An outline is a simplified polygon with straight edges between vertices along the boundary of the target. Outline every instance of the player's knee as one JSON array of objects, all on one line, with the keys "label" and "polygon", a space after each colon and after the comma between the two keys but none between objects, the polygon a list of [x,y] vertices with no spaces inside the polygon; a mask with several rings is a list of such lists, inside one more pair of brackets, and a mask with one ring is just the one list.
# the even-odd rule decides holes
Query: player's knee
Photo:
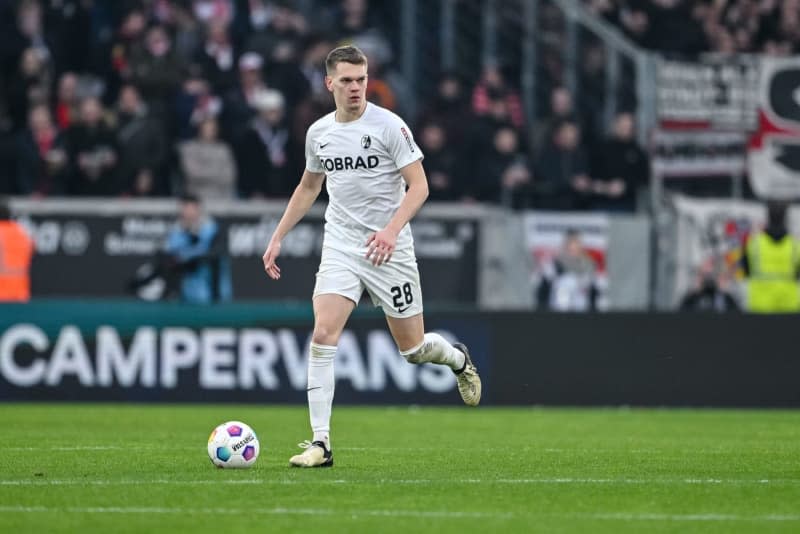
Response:
[{"label": "player's knee", "polygon": [[319,345],[335,346],[337,345],[340,332],[328,327],[324,325],[315,325],[312,337],[312,342]]}]

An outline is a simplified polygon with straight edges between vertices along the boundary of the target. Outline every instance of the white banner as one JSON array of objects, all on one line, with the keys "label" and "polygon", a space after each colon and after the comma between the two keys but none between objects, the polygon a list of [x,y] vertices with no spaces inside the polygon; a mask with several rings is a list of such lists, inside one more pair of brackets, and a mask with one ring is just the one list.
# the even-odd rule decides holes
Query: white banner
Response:
[{"label": "white banner", "polygon": [[716,128],[740,131],[752,131],[756,124],[756,99],[758,88],[758,58],[749,56],[725,57],[708,56],[698,63],[694,63],[660,59],[657,64],[657,113],[659,122],[665,126],[683,127],[691,125],[707,128]]},{"label": "white banner", "polygon": [[732,131],[686,130],[682,131],[655,129],[652,138],[652,167],[654,175],[667,178],[727,176],[743,176],[746,170],[747,133]]},{"label": "white banner", "polygon": [[800,198],[800,58],[770,58],[764,57],[762,62],[759,97],[759,124],[757,130],[751,139],[749,154],[749,176],[752,189],[760,198],[793,199]]}]

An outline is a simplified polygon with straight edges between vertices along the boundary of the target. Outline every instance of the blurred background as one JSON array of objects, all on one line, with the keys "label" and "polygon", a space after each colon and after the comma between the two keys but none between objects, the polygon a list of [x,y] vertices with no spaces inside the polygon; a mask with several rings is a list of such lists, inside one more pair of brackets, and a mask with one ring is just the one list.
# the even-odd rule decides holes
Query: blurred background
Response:
[{"label": "blurred background", "polygon": [[[353,42],[369,56],[369,99],[406,119],[423,151],[432,195],[413,225],[429,325],[469,343],[487,374],[486,398],[489,403],[800,405],[790,337],[799,306],[800,212],[793,205],[800,191],[800,0],[0,0],[0,195],[0,299],[16,303],[0,305],[0,398],[304,401],[304,349],[311,323],[310,299],[321,246],[325,195],[283,243],[281,282],[266,279],[260,256],[304,168],[304,137],[308,125],[334,108],[323,83],[325,55],[335,46]],[[355,402],[454,402],[452,382],[429,368],[403,368],[379,315],[367,303],[359,307],[341,344],[337,398]]]}]

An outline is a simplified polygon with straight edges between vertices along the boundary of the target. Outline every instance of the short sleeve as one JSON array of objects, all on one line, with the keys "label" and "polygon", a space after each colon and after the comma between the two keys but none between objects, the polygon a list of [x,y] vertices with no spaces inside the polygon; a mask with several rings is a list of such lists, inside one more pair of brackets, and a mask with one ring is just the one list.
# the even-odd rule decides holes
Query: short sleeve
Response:
[{"label": "short sleeve", "polygon": [[316,153],[317,142],[316,137],[313,133],[311,128],[307,131],[306,138],[305,147],[306,169],[311,172],[316,173],[323,173],[324,169]]},{"label": "short sleeve", "polygon": [[395,117],[386,127],[384,141],[388,152],[398,169],[402,168],[424,157],[421,150],[417,145],[414,139],[410,129],[400,117]]}]

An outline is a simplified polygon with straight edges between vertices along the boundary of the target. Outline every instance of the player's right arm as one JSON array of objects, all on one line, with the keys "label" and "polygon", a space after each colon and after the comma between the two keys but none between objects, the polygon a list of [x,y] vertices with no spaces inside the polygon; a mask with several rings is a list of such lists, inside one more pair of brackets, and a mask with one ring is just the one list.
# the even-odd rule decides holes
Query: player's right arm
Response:
[{"label": "player's right arm", "polygon": [[280,278],[280,269],[275,262],[280,253],[282,239],[303,217],[308,211],[320,193],[325,174],[321,172],[313,172],[307,169],[303,173],[299,184],[294,191],[262,257],[265,271],[271,278],[276,280]]}]

